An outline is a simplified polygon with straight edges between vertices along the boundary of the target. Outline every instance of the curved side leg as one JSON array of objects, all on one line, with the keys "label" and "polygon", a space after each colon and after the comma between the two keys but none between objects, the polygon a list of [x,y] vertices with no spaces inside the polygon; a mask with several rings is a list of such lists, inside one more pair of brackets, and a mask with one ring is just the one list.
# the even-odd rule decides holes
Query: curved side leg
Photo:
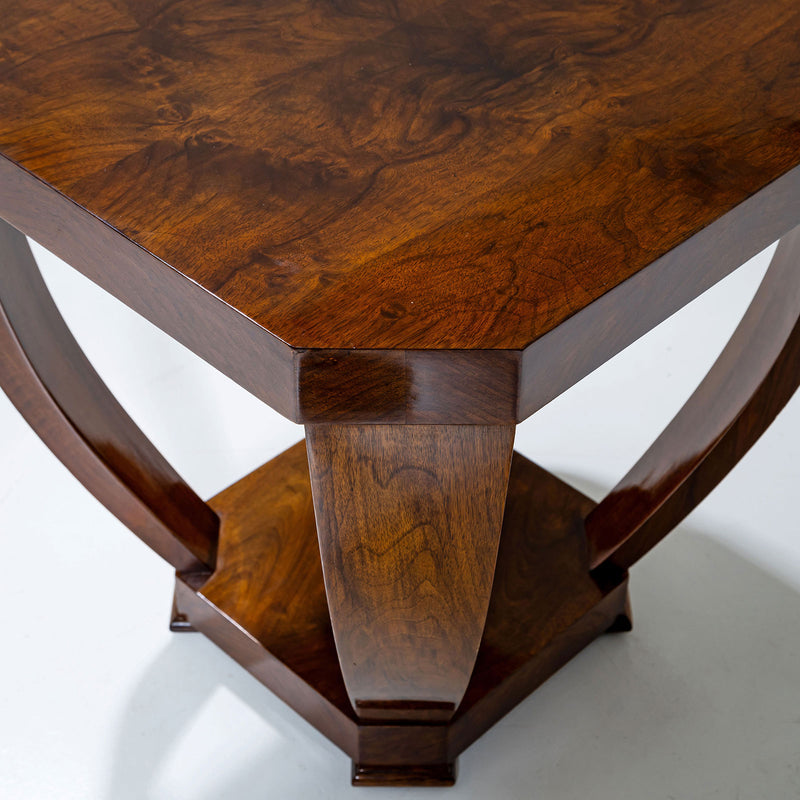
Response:
[{"label": "curved side leg", "polygon": [[129,418],[91,366],[68,329],[51,298],[23,234],[0,220],[0,385],[29,424],[54,453],[97,499],[162,557],[181,571],[210,570],[215,564],[219,521],[215,513],[191,490]]},{"label": "curved side leg", "polygon": [[447,757],[446,726],[461,701],[473,670],[486,619],[501,532],[515,426],[306,425],[311,482],[328,604],[336,646],[348,695],[361,724],[355,783],[452,783],[453,773]]},{"label": "curved side leg", "polygon": [[591,569],[606,561],[626,570],[676,526],[727,474],[772,422],[800,384],[800,226],[781,240],[759,290],[726,347],[692,396],[655,442],[617,486],[587,515],[586,527]]}]

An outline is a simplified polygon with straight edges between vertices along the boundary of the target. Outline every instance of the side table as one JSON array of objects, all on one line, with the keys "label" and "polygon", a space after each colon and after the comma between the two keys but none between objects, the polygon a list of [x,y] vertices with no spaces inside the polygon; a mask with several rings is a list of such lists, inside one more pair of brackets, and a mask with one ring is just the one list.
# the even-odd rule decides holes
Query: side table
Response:
[{"label": "side table", "polygon": [[[0,2],[0,385],[46,444],[103,504],[177,570],[172,629],[203,632],[350,756],[355,784],[450,784],[458,754],[598,635],[631,628],[628,571],[708,494],[764,431],[800,384],[800,19],[795,2],[710,2],[703,5],[509,2],[500,7],[471,0],[383,3],[134,2],[33,0],[23,5]],[[32,237],[288,418],[305,425],[306,439],[206,502],[196,495],[137,428],[99,378],[58,315],[24,237]],[[516,425],[776,239],[781,240],[759,291],[727,346],[685,406],[608,496],[598,504],[512,450]]]}]

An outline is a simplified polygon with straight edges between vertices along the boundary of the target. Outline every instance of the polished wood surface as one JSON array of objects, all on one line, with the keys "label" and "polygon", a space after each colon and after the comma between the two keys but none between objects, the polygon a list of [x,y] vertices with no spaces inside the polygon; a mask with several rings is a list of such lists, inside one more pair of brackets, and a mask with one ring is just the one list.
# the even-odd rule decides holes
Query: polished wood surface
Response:
[{"label": "polished wood surface", "polygon": [[[46,444],[109,509],[179,570],[171,627],[208,635],[354,759],[353,782],[365,785],[452,784],[458,754],[599,633],[631,629],[626,571],[712,489],[769,424],[800,382],[800,228],[785,236],[759,293],[720,359],[678,416],[605,501],[595,504],[511,450],[515,425],[800,222],[800,8],[794,0],[680,2],[411,0],[392,2],[62,0],[0,1],[0,232],[0,383]],[[129,420],[85,359],[50,299],[22,234],[30,235],[282,414],[306,425],[307,439],[204,504]]]},{"label": "polished wood surface", "polygon": [[454,758],[592,640],[606,631],[631,630],[631,622],[626,573],[609,564],[590,573],[587,568],[583,520],[595,505],[593,501],[515,451],[512,461],[507,499],[494,584],[481,647],[470,684],[453,721],[449,736],[449,751]]},{"label": "polished wood surface", "polygon": [[576,653],[606,630],[629,627],[626,575],[614,567],[588,572],[582,522],[593,502],[517,453],[513,456],[491,598],[476,663],[464,697],[452,719],[418,723],[388,720],[367,722],[357,716],[349,699],[336,649],[323,579],[305,445],[302,441],[208,502],[221,519],[218,567],[212,576],[179,576],[176,585],[177,606],[191,624],[214,641],[353,758],[353,782],[359,785],[444,785],[454,781],[454,760],[465,748]]},{"label": "polished wood surface", "polygon": [[[341,676],[329,616],[317,542],[305,444],[299,443],[208,501],[220,518],[221,528],[217,569],[207,580],[184,577],[178,583],[177,605],[191,623],[239,660],[264,683],[348,754],[356,751],[355,717]],[[188,596],[201,587],[202,604]],[[322,701],[312,696],[307,687],[312,686]]]},{"label": "polished wood surface", "polygon": [[781,240],[765,277],[743,319],[709,373],[668,427],[602,503],[588,516],[586,525],[591,567],[610,559],[627,569],[675,527],[714,488],[763,433],[800,385],[800,227]]},{"label": "polished wood surface", "polygon": [[310,425],[306,428],[312,490],[331,620],[344,679],[357,715],[364,720],[388,719],[429,721],[450,719],[461,700],[471,675],[485,622],[500,537],[514,434],[514,426],[382,426]]},{"label": "polished wood surface", "polygon": [[187,282],[179,272],[165,268],[162,263],[89,212],[74,203],[64,203],[43,183],[27,172],[22,172],[5,158],[0,157],[0,216],[56,254],[259,398],[290,419],[296,418],[295,370],[291,350],[241,314],[234,314],[200,286]]},{"label": "polished wood surface", "polygon": [[523,420],[707,289],[796,226],[800,220],[800,169],[795,169],[660,258],[649,267],[616,287],[527,348],[521,355],[518,420]]},{"label": "polished wood surface", "polygon": [[6,393],[37,434],[94,496],[169,563],[181,570],[214,568],[219,520],[209,507],[192,491],[136,427],[90,365],[65,324],[51,298],[24,236],[0,220],[0,382]]},{"label": "polished wood surface", "polygon": [[506,351],[437,351],[315,350],[304,352],[299,356],[297,366],[298,421],[309,423],[476,424],[513,424],[517,418],[520,358],[518,353]]},{"label": "polished wood surface", "polygon": [[[352,422],[455,423],[506,422],[524,418],[796,223],[800,201],[800,70],[795,69],[800,12],[793,0],[716,0],[701,5],[655,2],[544,3],[522,0],[500,5],[449,0],[428,3],[182,2],[163,4],[94,0],[84,3],[0,0],[4,24],[0,46],[0,215],[45,244],[296,421],[337,421],[345,405],[357,407],[362,382],[333,400],[306,365],[306,351],[378,351],[396,382]],[[430,387],[412,355],[424,350],[469,351],[516,353],[510,409],[500,421],[478,403],[467,413],[454,395],[463,382],[434,377]],[[343,358],[339,384],[364,362]],[[86,240],[86,225],[106,225],[105,234]],[[393,372],[394,352],[402,352],[405,369]],[[1,188],[13,176],[26,192]],[[206,318],[217,335],[204,336]]]}]

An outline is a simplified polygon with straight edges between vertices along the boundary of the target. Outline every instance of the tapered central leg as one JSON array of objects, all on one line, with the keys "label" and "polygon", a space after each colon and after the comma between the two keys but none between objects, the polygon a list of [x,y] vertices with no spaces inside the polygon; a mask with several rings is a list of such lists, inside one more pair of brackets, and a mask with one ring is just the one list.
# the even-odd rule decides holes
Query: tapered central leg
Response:
[{"label": "tapered central leg", "polygon": [[[324,577],[335,640],[347,691],[359,720],[389,729],[392,724],[443,725],[452,716],[466,690],[482,636],[492,586],[506,494],[514,433],[514,426],[405,426],[307,425],[307,446]],[[399,753],[378,750],[377,759],[400,759]]]}]

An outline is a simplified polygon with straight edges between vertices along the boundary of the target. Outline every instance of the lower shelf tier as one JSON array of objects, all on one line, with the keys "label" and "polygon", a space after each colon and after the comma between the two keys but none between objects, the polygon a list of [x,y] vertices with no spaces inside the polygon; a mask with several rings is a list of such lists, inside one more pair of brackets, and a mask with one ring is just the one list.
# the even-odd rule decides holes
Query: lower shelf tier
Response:
[{"label": "lower shelf tier", "polygon": [[630,629],[626,573],[588,572],[583,521],[595,503],[516,452],[513,458],[497,565],[485,631],[469,687],[453,718],[447,724],[367,723],[357,721],[345,689],[329,619],[317,539],[305,445],[302,441],[208,501],[222,521],[217,568],[213,575],[178,575],[175,611],[184,625],[205,634],[352,758],[354,784],[445,785],[454,782],[454,758],[598,635],[606,631]]}]

